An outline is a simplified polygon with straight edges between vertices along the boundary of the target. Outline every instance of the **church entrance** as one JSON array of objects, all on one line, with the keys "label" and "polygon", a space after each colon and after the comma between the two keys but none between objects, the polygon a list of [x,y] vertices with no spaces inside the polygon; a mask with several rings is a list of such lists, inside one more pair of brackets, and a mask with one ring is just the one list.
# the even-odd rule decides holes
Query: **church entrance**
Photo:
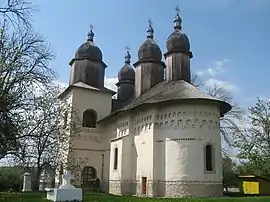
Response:
[{"label": "church entrance", "polygon": [[142,177],[142,191],[141,189],[142,194],[146,194],[146,191],[147,187],[146,189],[147,185],[147,177]]}]

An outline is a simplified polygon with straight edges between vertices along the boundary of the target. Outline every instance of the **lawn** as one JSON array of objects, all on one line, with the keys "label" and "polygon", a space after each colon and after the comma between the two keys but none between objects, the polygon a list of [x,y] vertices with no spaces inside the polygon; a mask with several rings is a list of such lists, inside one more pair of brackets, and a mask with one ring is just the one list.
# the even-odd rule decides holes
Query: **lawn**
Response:
[{"label": "lawn", "polygon": [[[144,202],[148,201],[179,202],[228,202],[268,202],[270,201],[270,197],[241,197],[237,198],[229,197],[231,198],[226,197],[220,198],[204,198],[200,199],[192,198],[174,199],[158,198],[144,198],[124,196],[125,197],[118,196],[114,196],[102,194],[85,194],[84,197],[83,201],[86,202],[111,202]],[[46,195],[42,193],[9,193],[11,194],[5,193],[0,193],[0,202],[49,202],[45,199]]]}]

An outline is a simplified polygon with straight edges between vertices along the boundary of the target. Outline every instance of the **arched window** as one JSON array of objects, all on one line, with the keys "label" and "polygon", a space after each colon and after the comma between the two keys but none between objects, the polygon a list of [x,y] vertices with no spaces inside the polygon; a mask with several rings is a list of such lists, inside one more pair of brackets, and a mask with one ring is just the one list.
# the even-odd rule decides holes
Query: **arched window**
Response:
[{"label": "arched window", "polygon": [[86,166],[88,167],[84,167],[82,171],[81,178],[83,186],[84,185],[89,184],[93,181],[96,180],[97,174],[96,170],[95,168],[91,166]]},{"label": "arched window", "polygon": [[214,170],[213,165],[213,159],[214,161],[213,154],[213,148],[211,144],[207,144],[205,148],[205,161],[206,171],[212,171]]},{"label": "arched window", "polygon": [[114,151],[114,170],[116,170],[118,165],[118,148],[115,148]]},{"label": "arched window", "polygon": [[86,110],[83,114],[83,127],[92,128],[96,128],[97,115],[95,111],[93,110]]}]

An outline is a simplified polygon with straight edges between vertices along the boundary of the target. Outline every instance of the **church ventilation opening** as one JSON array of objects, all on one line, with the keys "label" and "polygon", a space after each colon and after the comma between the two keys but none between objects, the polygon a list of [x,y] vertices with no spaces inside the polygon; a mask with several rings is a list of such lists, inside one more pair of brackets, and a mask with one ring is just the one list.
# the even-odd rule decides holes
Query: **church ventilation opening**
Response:
[{"label": "church ventilation opening", "polygon": [[82,183],[82,185],[90,185],[96,180],[97,174],[96,170],[95,168],[91,166],[86,166],[88,167],[84,167],[82,171],[81,177]]},{"label": "church ventilation opening", "polygon": [[214,170],[213,165],[213,149],[212,145],[208,144],[207,144],[205,148],[205,161],[206,171],[212,171]]},{"label": "church ventilation opening", "polygon": [[96,128],[97,115],[95,111],[93,110],[86,110],[83,114],[83,127],[92,128]]},{"label": "church ventilation opening", "polygon": [[117,170],[118,162],[118,148],[115,148],[114,153],[114,170]]}]

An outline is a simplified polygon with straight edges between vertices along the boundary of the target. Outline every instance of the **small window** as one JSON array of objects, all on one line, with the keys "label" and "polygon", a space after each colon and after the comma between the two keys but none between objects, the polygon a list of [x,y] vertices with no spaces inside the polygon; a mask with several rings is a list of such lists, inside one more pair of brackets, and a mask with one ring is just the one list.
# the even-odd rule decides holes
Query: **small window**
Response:
[{"label": "small window", "polygon": [[118,148],[115,148],[114,153],[114,170],[117,170],[118,162]]},{"label": "small window", "polygon": [[91,184],[92,181],[96,180],[97,175],[96,170],[95,168],[91,166],[88,166],[83,168],[81,176],[83,186],[84,185]]},{"label": "small window", "polygon": [[205,151],[205,161],[206,171],[212,171],[214,170],[213,165],[213,149],[212,145],[208,144],[207,146],[206,144]]},{"label": "small window", "polygon": [[83,114],[83,127],[92,128],[96,128],[97,115],[95,111],[93,110],[86,110]]}]

